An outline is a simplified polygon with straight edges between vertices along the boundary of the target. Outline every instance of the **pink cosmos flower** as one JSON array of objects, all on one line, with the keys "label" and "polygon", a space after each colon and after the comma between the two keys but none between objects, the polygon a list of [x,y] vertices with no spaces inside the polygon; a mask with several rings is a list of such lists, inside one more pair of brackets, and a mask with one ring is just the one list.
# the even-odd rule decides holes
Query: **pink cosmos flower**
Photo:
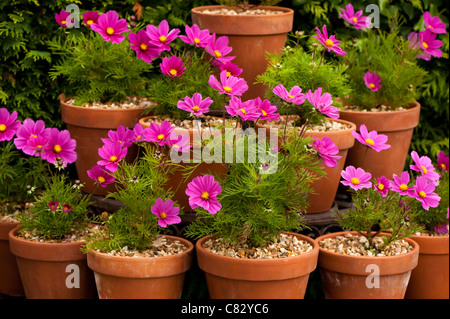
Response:
[{"label": "pink cosmos flower", "polygon": [[408,185],[408,184],[410,180],[410,176],[408,172],[404,170],[401,174],[399,178],[396,174],[393,174],[393,181],[389,181],[390,188],[401,195],[406,195],[411,196],[412,187],[411,189]]},{"label": "pink cosmos flower", "polygon": [[49,210],[56,211],[57,208],[59,203],[56,201],[51,201],[48,203],[48,207],[51,209]]},{"label": "pink cosmos flower", "polygon": [[381,80],[381,76],[380,78],[377,73],[373,72],[374,73],[367,72],[366,73],[363,78],[366,86],[371,90],[373,91],[377,91],[382,87],[380,84]]},{"label": "pink cosmos flower", "polygon": [[440,58],[442,55],[442,51],[438,49],[442,46],[442,41],[436,39],[437,35],[437,34],[432,32],[427,29],[424,31],[419,32],[419,44],[422,49],[427,53],[432,56]]},{"label": "pink cosmos flower", "polygon": [[51,163],[56,164],[62,163],[65,167],[66,164],[74,163],[77,159],[77,155],[75,151],[76,145],[76,141],[70,137],[70,134],[68,130],[59,131],[56,127],[49,130],[48,142],[45,146],[43,152],[41,153],[41,157]]},{"label": "pink cosmos flower", "polygon": [[205,175],[196,177],[189,183],[185,192],[189,197],[189,203],[192,209],[199,207],[201,207],[208,211],[211,214],[216,214],[222,208],[221,204],[217,201],[217,195],[221,193],[222,189],[219,183],[215,181],[213,175]]},{"label": "pink cosmos flower", "polygon": [[347,4],[346,9],[340,8],[341,12],[339,15],[342,18],[352,25],[357,29],[361,29],[368,28],[370,24],[370,18],[368,17],[362,16],[363,10],[357,11],[355,14],[352,4],[348,3],[350,4]]},{"label": "pink cosmos flower", "polygon": [[227,36],[221,36],[216,39],[216,35],[214,32],[210,37],[208,44],[204,47],[208,53],[213,56],[214,60],[220,64],[224,64],[233,60],[236,56],[225,56],[232,51],[232,47],[228,46],[229,41]]},{"label": "pink cosmos flower", "polygon": [[448,234],[449,232],[448,227],[448,223],[439,223],[441,224],[437,224],[434,228],[437,233],[444,234]]},{"label": "pink cosmos flower", "polygon": [[130,46],[136,53],[138,59],[141,59],[148,63],[152,63],[152,59],[158,58],[161,53],[161,48],[150,42],[150,39],[145,31],[146,30],[141,30],[137,33],[130,32],[128,37],[129,37]]},{"label": "pink cosmos flower", "polygon": [[151,212],[158,217],[158,226],[165,228],[169,225],[173,224],[177,224],[181,222],[181,218],[178,215],[180,211],[180,207],[173,206],[173,201],[169,199],[164,202],[161,198],[157,198],[154,205],[151,208]]},{"label": "pink cosmos flower", "polygon": [[172,56],[169,58],[167,57],[163,58],[162,62],[161,62],[160,66],[162,73],[168,75],[173,78],[174,77],[179,77],[184,74],[184,71],[186,68],[183,63],[181,59],[176,56]]},{"label": "pink cosmos flower", "polygon": [[31,146],[29,144],[29,140],[35,139],[41,136],[48,137],[49,131],[45,127],[45,123],[41,120],[34,121],[30,119],[25,119],[23,123],[19,127],[16,132],[16,137],[14,141],[16,148],[22,150],[25,154],[33,156],[40,156],[36,152],[33,142]]},{"label": "pink cosmos flower", "polygon": [[68,204],[64,204],[62,209],[63,213],[67,213],[71,211],[72,209],[72,207]]},{"label": "pink cosmos flower", "polygon": [[272,121],[273,120],[278,121],[279,119],[279,113],[276,113],[277,109],[278,108],[274,105],[268,100],[264,100],[264,102],[260,97],[256,97],[253,101],[256,108],[259,114],[260,114],[259,119],[262,120]]},{"label": "pink cosmos flower", "polygon": [[423,15],[424,24],[426,29],[433,33],[440,34],[448,33],[447,32],[445,23],[442,22],[438,16],[431,16],[431,14],[427,10]]},{"label": "pink cosmos flower", "polygon": [[99,13],[97,12],[90,11],[86,12],[82,15],[84,24],[90,29],[92,24],[97,22],[99,17]]},{"label": "pink cosmos flower", "polygon": [[146,140],[150,142],[154,142],[159,143],[157,144],[161,146],[165,145],[170,137],[171,133],[174,129],[170,123],[169,121],[165,120],[159,125],[153,121],[150,125],[150,127],[144,129],[144,132]]},{"label": "pink cosmos flower", "polygon": [[355,190],[359,190],[365,188],[372,188],[372,183],[370,180],[372,176],[370,173],[366,172],[361,168],[356,169],[352,166],[347,166],[346,169],[341,172],[341,175],[344,180],[340,182],[345,186],[349,186]]},{"label": "pink cosmos flower", "polygon": [[122,147],[127,147],[131,146],[134,138],[134,133],[130,129],[126,128],[122,125],[121,125],[115,130],[109,130],[108,135],[109,139],[105,138],[101,138],[102,142],[105,143],[116,143],[116,142],[122,145]]},{"label": "pink cosmos flower", "polygon": [[340,41],[337,40],[334,35],[333,35],[329,37],[328,36],[326,25],[324,25],[322,29],[322,33],[321,33],[319,28],[317,27],[315,28],[318,35],[319,36],[312,36],[314,37],[326,48],[328,52],[333,51],[338,55],[346,55],[346,52],[344,51],[339,47]]},{"label": "pink cosmos flower", "polygon": [[382,177],[378,178],[377,183],[375,186],[376,191],[382,195],[382,197],[386,197],[388,192],[390,189],[391,181],[386,178],[387,177],[381,176]]},{"label": "pink cosmos flower", "polygon": [[9,141],[13,138],[21,124],[19,120],[17,120],[17,113],[18,112],[14,111],[10,114],[6,108],[0,108],[0,142],[3,141]]},{"label": "pink cosmos flower", "polygon": [[435,187],[432,183],[428,183],[426,177],[421,176],[416,179],[416,184],[412,190],[411,196],[414,197],[421,202],[422,206],[425,210],[429,210],[429,207],[436,207],[439,205],[440,197],[435,192],[434,194]]},{"label": "pink cosmos flower", "polygon": [[438,181],[440,177],[439,173],[435,172],[435,169],[430,158],[426,156],[421,156],[420,158],[418,154],[416,151],[412,151],[411,154],[411,158],[413,159],[414,163],[413,165],[410,165],[410,169],[414,170],[415,171],[421,172],[421,175],[425,177],[427,180],[435,185],[438,185]]},{"label": "pink cosmos flower", "polygon": [[190,136],[188,135],[181,134],[177,136],[175,132],[173,131],[172,131],[168,140],[167,141],[167,145],[173,150],[177,152],[181,152],[184,153],[189,152],[192,147],[192,145],[190,145]]},{"label": "pink cosmos flower", "polygon": [[238,77],[243,71],[243,69],[238,67],[235,63],[229,62],[227,62],[223,64],[219,65],[220,71],[226,71],[227,73],[227,77],[232,76]]},{"label": "pink cosmos flower", "polygon": [[185,31],[186,35],[180,35],[179,37],[183,42],[199,47],[205,47],[208,43],[211,37],[210,33],[208,29],[201,30],[198,25],[194,24],[191,27],[187,25],[185,27]]},{"label": "pink cosmos flower", "polygon": [[166,20],[162,20],[157,28],[153,25],[147,25],[146,32],[152,43],[156,46],[160,46],[162,51],[170,51],[169,43],[175,40],[180,32],[177,28],[170,30],[168,22]]},{"label": "pink cosmos flower", "polygon": [[56,21],[61,27],[66,28],[67,26],[67,20],[70,16],[70,13],[66,12],[65,10],[61,10],[59,14],[55,14],[55,19]]},{"label": "pink cosmos flower", "polygon": [[209,97],[202,99],[202,95],[199,93],[193,93],[195,94],[191,98],[187,96],[182,100],[178,101],[177,106],[178,108],[189,112],[193,114],[197,117],[201,115],[209,112],[209,107],[213,102],[213,100]]},{"label": "pink cosmos flower", "polygon": [[414,49],[420,48],[420,52],[418,53],[417,58],[429,61],[431,60],[431,55],[423,50],[419,45],[419,33],[413,31],[408,35],[409,47],[412,50],[416,50]]},{"label": "pink cosmos flower", "polygon": [[273,88],[272,92],[279,97],[287,102],[289,102],[296,105],[300,105],[303,104],[306,99],[306,98],[305,94],[301,93],[302,89],[298,86],[296,86],[292,87],[290,91],[288,92],[284,85],[280,84]]},{"label": "pink cosmos flower", "polygon": [[379,152],[383,150],[388,149],[392,146],[386,143],[388,139],[387,135],[382,134],[378,134],[375,130],[369,132],[364,124],[362,124],[359,129],[360,133],[358,133],[354,131],[351,132],[354,137],[361,143],[371,148],[377,152]]},{"label": "pink cosmos flower", "polygon": [[306,95],[307,100],[319,111],[323,114],[331,118],[335,119],[339,119],[339,112],[337,108],[331,105],[333,101],[330,93],[327,92],[322,95],[322,89],[320,86],[313,94],[310,89]]},{"label": "pink cosmos flower", "polygon": [[240,96],[249,89],[246,81],[243,78],[232,76],[227,77],[227,71],[223,70],[220,74],[220,82],[216,79],[214,75],[210,75],[208,83],[210,86],[218,90],[220,94],[225,94],[229,96]]},{"label": "pink cosmos flower", "polygon": [[116,44],[120,43],[126,38],[122,33],[129,31],[126,19],[119,19],[119,16],[117,12],[113,10],[109,11],[100,15],[97,21],[91,24],[91,29],[98,33],[103,37],[106,42],[110,41]]},{"label": "pink cosmos flower", "polygon": [[132,131],[132,142],[141,142],[145,141],[144,130],[144,129],[140,123],[136,123]]},{"label": "pink cosmos flower", "polygon": [[101,187],[105,187],[110,184],[114,182],[115,178],[110,174],[113,173],[109,171],[104,167],[99,165],[95,165],[92,169],[87,171],[87,173],[88,177],[92,179],[96,183],[100,185]]},{"label": "pink cosmos flower", "polygon": [[312,143],[312,147],[316,150],[318,154],[323,160],[325,165],[329,167],[333,168],[337,166],[337,161],[342,157],[337,155],[339,153],[339,149],[329,137],[325,136],[321,139],[314,136],[314,140]]},{"label": "pink cosmos flower", "polygon": [[[40,156],[41,152],[43,152],[49,141],[48,137],[48,133],[43,135],[39,135],[35,138],[32,138],[28,139],[27,144],[27,149],[32,151],[34,156]],[[51,130],[48,128],[46,129],[47,133]]]},{"label": "pink cosmos flower", "polygon": [[117,171],[118,167],[118,163],[121,159],[125,157],[127,153],[128,148],[123,148],[121,144],[117,142],[113,143],[105,143],[102,147],[98,149],[98,154],[103,160],[97,161],[97,165],[104,166],[108,171],[113,172]]},{"label": "pink cosmos flower", "polygon": [[230,98],[229,105],[226,105],[225,107],[228,113],[232,116],[239,116],[243,122],[248,120],[253,121],[259,118],[260,114],[257,109],[255,105],[254,100],[249,100],[244,102],[238,97],[234,96]]},{"label": "pink cosmos flower", "polygon": [[437,162],[438,168],[443,171],[449,171],[449,157],[445,155],[446,154],[442,151],[440,151],[438,155]]}]

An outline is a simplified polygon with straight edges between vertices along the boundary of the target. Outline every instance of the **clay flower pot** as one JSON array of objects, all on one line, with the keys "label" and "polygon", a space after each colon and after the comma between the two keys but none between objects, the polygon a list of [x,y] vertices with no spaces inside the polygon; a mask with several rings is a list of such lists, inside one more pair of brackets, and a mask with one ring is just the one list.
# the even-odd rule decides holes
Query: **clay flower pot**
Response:
[{"label": "clay flower pot", "polygon": [[306,236],[294,233],[287,233],[285,234],[295,235],[298,239],[306,241],[312,245],[313,249],[306,253],[300,255],[283,258],[263,259],[253,259],[239,258],[219,255],[209,252],[202,247],[203,243],[210,239],[210,236],[204,237],[197,241],[196,246],[197,257],[199,266],[205,273],[210,298],[215,299],[303,299],[305,294],[310,273],[316,268],[318,253],[318,246],[312,239]]},{"label": "clay flower pot", "polygon": [[339,111],[340,118],[356,124],[358,130],[362,124],[365,124],[369,132],[375,130],[380,134],[384,134],[388,136],[387,144],[392,145],[389,149],[379,152],[369,149],[364,160],[365,151],[367,147],[358,142],[350,149],[347,157],[346,166],[351,165],[355,167],[360,167],[370,172],[375,179],[384,176],[390,179],[394,173],[399,176],[403,171],[408,153],[414,129],[419,124],[420,110],[420,103],[414,102],[409,108],[399,111],[385,112],[368,112],[354,111],[343,109]]},{"label": "clay flower pot", "polygon": [[72,242],[54,243],[36,242],[27,240],[17,237],[17,232],[20,227],[16,227],[9,232],[9,236],[11,252],[16,256],[17,263],[25,293],[26,299],[91,299],[96,298],[94,278],[92,271],[88,268],[85,255],[80,251],[85,242]]},{"label": "clay flower pot", "polygon": [[12,254],[10,250],[9,237],[9,233],[12,229],[16,228],[19,224],[18,222],[0,222],[0,293],[3,294],[13,296],[24,296],[25,294],[16,261],[16,257]]},{"label": "clay flower pot", "polygon": [[[219,174],[224,177],[228,171],[228,165],[225,163],[214,163],[216,162],[207,163],[202,161],[200,164],[196,163],[179,163],[179,165],[187,167],[197,166],[191,174],[190,174],[188,179],[184,180],[184,176],[176,170],[172,173],[167,184],[168,189],[171,189],[174,193],[173,200],[177,202],[184,212],[190,212],[191,210],[189,203],[189,198],[185,193],[187,186],[195,177],[207,174]],[[174,131],[178,134],[189,135],[192,144],[194,137],[194,129],[175,128]],[[139,122],[144,129],[150,126],[149,122],[158,116],[147,116],[140,119]],[[193,156],[191,151],[190,157],[192,160]]]},{"label": "clay flower pot", "polygon": [[100,299],[180,299],[183,288],[185,273],[190,269],[191,265],[194,247],[192,243],[185,239],[179,237],[164,235],[170,240],[178,240],[189,248],[185,251],[176,255],[156,257],[144,257],[142,258],[113,256],[95,251],[90,251],[86,254],[89,267],[94,271],[98,294]]},{"label": "clay flower pot", "polygon": [[412,239],[419,244],[420,248],[418,265],[412,272],[405,298],[410,299],[449,299],[449,236],[418,236],[414,235]]},{"label": "clay flower pot", "polygon": [[[72,138],[76,140],[77,144],[76,148],[77,158],[75,165],[79,180],[84,184],[83,191],[90,194],[104,195],[115,190],[114,184],[109,185],[105,188],[97,186],[92,179],[88,177],[87,172],[101,159],[98,155],[98,149],[104,145],[100,138],[108,138],[108,134],[109,130],[115,130],[121,125],[132,129],[138,121],[144,109],[143,108],[123,109],[100,109],[83,107],[72,105],[65,102],[69,99],[62,99],[60,102],[62,119],[70,133]],[[137,147],[134,145],[128,148],[126,160],[131,161],[135,159],[137,155]]]},{"label": "clay flower pot", "polygon": [[[331,168],[322,163],[322,167],[325,173],[326,174],[319,179],[312,182],[312,187],[316,193],[310,195],[309,206],[306,213],[320,213],[329,211],[333,206],[341,177],[341,172],[344,167],[349,149],[352,148],[355,143],[355,139],[351,133],[351,132],[356,130],[356,125],[348,121],[338,119],[332,121],[348,125],[350,129],[324,132],[314,131],[305,131],[305,137],[314,137],[321,138],[328,136],[334,143],[338,147],[339,151],[338,155],[342,157],[337,161],[337,165],[335,168]],[[270,122],[267,124],[256,124],[256,128],[265,128],[268,130],[265,136],[270,136]],[[278,143],[279,145],[283,142],[280,137]]]},{"label": "clay flower pot", "polygon": [[[294,14],[293,9],[274,6],[258,6],[258,9],[267,10],[283,11],[283,13],[262,15],[237,15],[215,14],[203,13],[204,10],[215,10],[225,8],[224,6],[216,5],[210,6],[202,6],[191,9],[193,23],[198,25],[202,29],[207,29],[212,33],[216,33],[216,38],[225,35],[229,38],[229,46],[233,47],[230,56],[237,56],[232,62],[238,65],[243,71],[241,75],[247,82],[249,86],[248,91],[243,94],[242,98],[245,100],[264,96],[266,88],[263,84],[254,84],[257,76],[265,72],[268,64],[267,57],[267,52],[272,53],[279,53],[284,48],[288,32],[292,31]],[[238,9],[233,6],[228,9]]]},{"label": "clay flower pot", "polygon": [[[407,253],[394,256],[372,257],[374,256],[354,256],[332,252],[319,247],[319,253],[318,266],[321,275],[325,298],[330,299],[403,299],[405,295],[412,270],[417,266],[419,254],[419,245],[414,241],[410,239],[404,239],[415,248]],[[348,233],[344,231],[323,235],[316,238],[317,245],[324,239],[344,235]],[[349,232],[352,234],[358,234],[355,232]],[[377,283],[375,286],[375,278]]]}]

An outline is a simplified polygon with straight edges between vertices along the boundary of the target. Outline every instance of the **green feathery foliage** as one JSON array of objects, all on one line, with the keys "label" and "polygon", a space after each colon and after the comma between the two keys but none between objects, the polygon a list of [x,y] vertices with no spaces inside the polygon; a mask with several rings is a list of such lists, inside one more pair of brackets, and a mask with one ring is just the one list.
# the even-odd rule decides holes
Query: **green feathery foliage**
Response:
[{"label": "green feathery foliage", "polygon": [[88,102],[115,102],[123,100],[130,96],[145,96],[148,78],[144,75],[151,70],[152,66],[144,61],[136,58],[135,53],[130,47],[127,41],[116,44],[105,42],[101,35],[91,30],[86,30],[90,33],[86,35],[80,32],[69,32],[65,41],[51,40],[48,44],[53,53],[61,55],[61,60],[55,64],[49,74],[53,80],[61,78],[68,83],[68,89],[65,95],[75,97],[75,104],[81,106]]},{"label": "green feathery foliage", "polygon": [[[317,178],[314,174],[320,171],[319,161],[306,148],[311,139],[304,139],[288,138],[281,152],[269,155],[278,159],[265,167],[259,158],[254,161],[249,161],[248,156],[240,157],[236,150],[245,147],[245,154],[249,154],[248,143],[255,142],[255,135],[246,135],[236,141],[234,150],[237,161],[229,165],[229,172],[223,180],[219,180],[223,191],[217,197],[223,208],[214,216],[200,208],[196,209],[197,215],[196,221],[188,226],[186,235],[190,237],[199,238],[206,235],[213,235],[233,244],[246,243],[252,246],[263,245],[270,241],[274,240],[278,233],[288,231],[298,231],[305,227],[302,215],[308,207],[309,194],[313,192],[310,186],[313,180]],[[262,151],[271,153],[266,149]],[[266,169],[271,171],[265,173]]]}]

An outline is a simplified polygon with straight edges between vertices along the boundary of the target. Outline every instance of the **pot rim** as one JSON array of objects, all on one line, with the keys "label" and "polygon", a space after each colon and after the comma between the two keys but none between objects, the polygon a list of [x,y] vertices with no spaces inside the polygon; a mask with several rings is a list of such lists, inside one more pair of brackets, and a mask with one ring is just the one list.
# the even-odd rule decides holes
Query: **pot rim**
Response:
[{"label": "pot rim", "polygon": [[[349,125],[351,127],[343,130],[341,130],[325,131],[327,132],[308,130],[304,132],[306,133],[323,133],[344,132],[348,132],[352,130],[355,131],[357,130],[356,124],[347,120],[340,119],[336,119],[328,118],[327,116],[326,121],[332,122],[336,122]],[[257,123],[257,125],[263,127],[267,128],[271,128],[274,127],[270,125],[270,121],[268,124],[261,124]]]},{"label": "pot rim", "polygon": [[[212,13],[204,13],[201,11],[207,10],[211,10],[225,8],[235,9],[239,9],[239,7],[235,6],[213,5],[207,5],[195,7],[191,9],[191,13],[194,13],[199,15],[220,16],[243,17],[237,14],[237,16],[233,15],[229,15]],[[292,15],[294,12],[294,10],[290,8],[278,6],[258,6],[260,5],[254,7],[257,9],[263,9],[277,11],[285,11],[281,13],[262,15],[245,15],[244,17],[252,17],[258,19],[262,17],[273,16],[281,16]],[[248,10],[252,10],[252,8]]]},{"label": "pot rim", "polygon": [[383,111],[379,111],[375,112],[369,111],[351,110],[344,107],[341,109],[339,109],[339,112],[343,112],[353,114],[366,114],[370,115],[377,114],[384,114],[382,115],[389,114],[393,114],[391,113],[399,114],[413,112],[417,110],[417,108],[421,108],[421,104],[417,101],[414,101],[409,104],[410,107],[406,107],[402,110]]},{"label": "pot rim", "polygon": [[115,109],[99,108],[91,108],[70,104],[65,102],[74,97],[67,97],[60,100],[60,105],[68,108],[72,108],[76,110],[83,110],[87,112],[91,111],[102,112],[132,112],[141,111],[149,108],[142,107],[132,108],[119,108]]}]

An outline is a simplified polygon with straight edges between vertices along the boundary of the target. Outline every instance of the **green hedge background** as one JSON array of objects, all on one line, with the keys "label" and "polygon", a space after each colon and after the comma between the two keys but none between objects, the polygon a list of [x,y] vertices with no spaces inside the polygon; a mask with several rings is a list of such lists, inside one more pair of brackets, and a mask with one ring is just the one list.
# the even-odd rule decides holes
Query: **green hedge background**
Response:
[{"label": "green hedge background", "polygon": [[[109,0],[105,1],[63,0],[50,1],[28,0],[3,0],[0,4],[0,107],[6,107],[10,110],[18,110],[20,120],[27,118],[43,119],[48,126],[63,126],[60,117],[58,97],[65,89],[64,84],[50,79],[48,72],[58,57],[51,55],[47,42],[60,33],[59,27],[53,16],[70,4],[76,4],[83,10],[93,10],[104,11],[112,9],[118,11],[120,16],[130,21],[130,17],[136,13],[132,10],[137,0]],[[419,101],[422,106],[421,123],[416,129],[411,147],[422,155],[427,155],[435,159],[440,149],[448,153],[449,92],[448,77],[449,62],[448,57],[448,33],[439,37],[444,43],[442,50],[446,57],[420,62],[430,73],[430,80],[428,85],[421,88],[422,97]],[[351,3],[358,9],[362,9],[371,3],[379,5],[381,12],[380,23],[384,23],[397,14],[403,25],[402,29],[405,36],[413,29],[418,30],[423,12],[428,10],[433,15],[439,15],[442,21],[448,25],[449,15],[445,0],[395,0],[366,1],[356,0]],[[329,30],[338,35],[344,30],[343,20],[338,17],[338,8],[344,7],[349,1],[333,0],[329,1],[315,0],[284,0],[279,3],[280,6],[289,7],[295,10],[294,30],[302,30],[309,34],[314,34],[314,28],[326,24]],[[167,19],[171,27],[180,27],[191,23],[190,9],[200,5],[217,4],[211,0],[144,0],[139,2],[142,7],[142,19],[145,23],[158,24],[162,19]]]}]

